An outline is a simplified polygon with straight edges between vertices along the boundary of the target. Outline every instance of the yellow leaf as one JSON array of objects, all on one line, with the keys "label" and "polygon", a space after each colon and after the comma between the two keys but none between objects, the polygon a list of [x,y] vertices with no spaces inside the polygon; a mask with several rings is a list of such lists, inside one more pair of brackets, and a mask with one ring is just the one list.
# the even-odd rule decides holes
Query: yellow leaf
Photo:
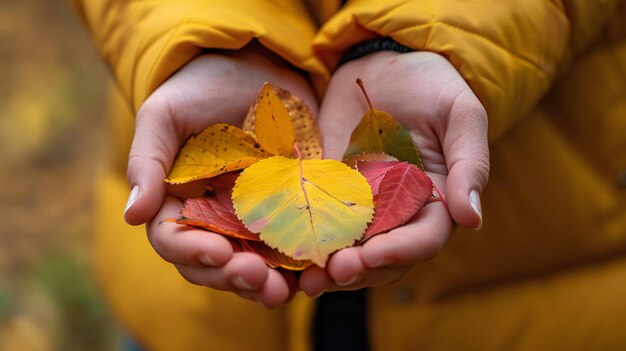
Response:
[{"label": "yellow leaf", "polygon": [[232,194],[233,204],[237,215],[252,232],[260,233],[260,238],[268,245],[297,260],[309,260],[323,268],[330,254],[339,249],[352,245],[361,238],[373,214],[373,196],[370,186],[362,175],[339,161],[331,160],[300,160],[276,156],[258,162],[244,170],[238,178]]},{"label": "yellow leaf", "polygon": [[[252,106],[249,120],[254,119],[254,127],[252,131],[256,136],[259,142],[264,149],[275,155],[287,156],[291,156],[294,150],[293,148],[296,138],[294,130],[288,110],[277,94],[275,90],[269,83],[265,83],[259,92]],[[246,124],[244,121],[244,131]]]},{"label": "yellow leaf", "polygon": [[200,179],[210,178],[220,174],[245,168],[259,160],[271,156],[263,150],[253,137],[240,129],[226,124],[216,124],[208,127],[199,134],[189,139],[180,151],[166,181],[173,184],[181,184]]},{"label": "yellow leaf", "polygon": [[[296,143],[301,153],[303,159],[322,159],[322,147],[321,136],[314,117],[311,111],[304,101],[287,90],[277,87],[271,86],[278,97],[283,103],[287,110],[294,130]],[[254,134],[255,130],[255,119],[256,111],[260,101],[260,94],[251,107],[243,124],[243,130]]]}]

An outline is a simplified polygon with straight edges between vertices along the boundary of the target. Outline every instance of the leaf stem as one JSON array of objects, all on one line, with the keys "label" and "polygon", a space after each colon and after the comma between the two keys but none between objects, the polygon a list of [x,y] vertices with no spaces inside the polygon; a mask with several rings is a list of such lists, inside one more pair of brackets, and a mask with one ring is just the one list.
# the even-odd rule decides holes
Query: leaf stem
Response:
[{"label": "leaf stem", "polygon": [[370,110],[374,110],[373,106],[369,97],[365,89],[364,84],[360,78],[356,78],[356,82],[359,86],[361,89],[367,101]]},{"label": "leaf stem", "polygon": [[450,217],[452,217],[449,207],[445,199],[435,183],[433,181],[433,187],[435,190],[439,199],[440,199],[442,203],[446,209]]},{"label": "leaf stem", "polygon": [[302,161],[301,153],[298,147],[297,143],[294,143],[294,148],[296,152],[298,160]]}]

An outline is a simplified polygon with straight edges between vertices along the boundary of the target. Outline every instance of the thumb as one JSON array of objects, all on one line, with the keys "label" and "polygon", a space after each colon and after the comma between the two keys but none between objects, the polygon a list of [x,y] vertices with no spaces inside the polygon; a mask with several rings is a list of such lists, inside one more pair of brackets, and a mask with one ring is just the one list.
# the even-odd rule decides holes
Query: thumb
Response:
[{"label": "thumb", "polygon": [[137,114],[135,126],[135,133],[129,156],[127,174],[131,189],[124,213],[124,219],[128,224],[135,225],[146,223],[154,217],[160,208],[165,198],[166,186],[164,180],[176,154],[179,142],[170,114],[170,108],[160,108],[160,104],[147,101]]},{"label": "thumb", "polygon": [[353,75],[350,75],[350,80],[343,80],[335,78],[330,82],[320,106],[319,112],[318,123],[323,141],[324,158],[341,160],[350,140],[351,133],[360,121],[363,114],[367,109],[361,105],[362,97],[354,93],[359,93],[358,89],[352,89],[354,84]]},{"label": "thumb", "polygon": [[480,194],[486,185],[489,177],[489,153],[487,137],[487,116],[483,107],[471,91],[467,91],[453,100],[448,119],[448,128],[443,139],[443,151],[447,162],[448,174],[446,185],[447,200],[453,220],[461,226],[479,230],[482,225],[482,211],[480,199]]}]

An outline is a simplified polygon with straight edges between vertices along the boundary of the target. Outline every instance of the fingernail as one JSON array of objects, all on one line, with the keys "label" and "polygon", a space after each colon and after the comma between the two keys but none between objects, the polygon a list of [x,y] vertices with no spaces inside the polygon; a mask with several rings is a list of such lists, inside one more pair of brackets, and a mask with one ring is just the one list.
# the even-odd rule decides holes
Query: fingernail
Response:
[{"label": "fingernail", "polygon": [[257,303],[262,307],[266,309],[270,309],[269,307],[264,304],[261,300],[257,300]]},{"label": "fingernail", "polygon": [[215,262],[212,259],[209,255],[203,254],[205,255],[202,255],[198,256],[198,261],[199,261],[203,264],[209,266],[216,266]]},{"label": "fingernail", "polygon": [[242,276],[236,276],[233,280],[233,285],[238,288],[244,290],[252,291],[256,289],[247,282],[244,280]]},{"label": "fingernail", "polygon": [[311,296],[310,297],[310,298],[315,299],[319,298],[319,297],[325,293],[325,292],[323,289],[322,291],[315,295]]},{"label": "fingernail", "polygon": [[360,275],[356,275],[352,277],[352,278],[345,282],[336,282],[336,284],[340,287],[346,287],[356,282],[360,279]]},{"label": "fingernail", "polygon": [[124,212],[124,214],[131,208],[138,198],[139,194],[139,188],[136,184],[132,189],[129,195],[126,206]]},{"label": "fingernail", "polygon": [[479,195],[478,191],[474,190],[472,190],[469,195],[469,197],[470,205],[472,209],[479,218],[479,223],[476,227],[475,230],[477,230],[481,229],[483,221],[481,207],[480,195]]}]

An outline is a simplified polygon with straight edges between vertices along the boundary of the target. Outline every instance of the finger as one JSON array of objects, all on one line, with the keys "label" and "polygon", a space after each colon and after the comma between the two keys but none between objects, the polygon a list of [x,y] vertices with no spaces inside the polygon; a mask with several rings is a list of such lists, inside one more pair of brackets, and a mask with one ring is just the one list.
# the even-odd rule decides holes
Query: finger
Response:
[{"label": "finger", "polygon": [[329,286],[325,291],[342,291],[363,289],[364,288],[380,286],[392,284],[402,278],[410,268],[408,267],[381,267],[383,268],[369,269],[363,273],[363,277],[359,280],[349,285],[339,285],[337,284]]},{"label": "finger", "polygon": [[366,269],[362,271],[360,279],[347,285],[341,285],[336,283],[328,274],[324,274],[323,270],[319,269],[313,269],[303,272],[300,283],[303,292],[312,297],[318,297],[326,292],[352,290],[391,284],[400,279],[411,268],[407,267],[383,267],[374,269]]},{"label": "finger", "polygon": [[431,203],[410,223],[385,234],[379,235],[374,237],[361,246],[344,249],[336,253],[329,262],[327,270],[329,275],[339,288],[361,286],[381,280],[372,276],[372,272],[381,268],[405,268],[430,259],[436,255],[443,247],[447,241],[452,230],[452,225],[441,203]]},{"label": "finger", "polygon": [[165,184],[164,180],[176,154],[179,142],[175,127],[172,123],[171,111],[166,104],[158,102],[158,93],[142,106],[136,117],[135,135],[131,147],[129,158],[127,174],[131,189],[124,215],[125,221],[130,224],[136,225],[145,223],[154,217],[161,205],[165,196]]},{"label": "finger", "polygon": [[357,246],[343,249],[335,253],[328,262],[327,269],[329,275],[338,287],[346,287],[363,280],[365,272],[367,268],[361,259],[361,252],[362,247]]},{"label": "finger", "polygon": [[[264,307],[272,309],[288,302],[295,295],[296,290],[290,285],[294,283],[285,279],[285,275],[278,271],[273,269],[268,269],[268,276],[266,281],[261,288],[261,289],[256,297],[256,301]],[[288,279],[291,281],[295,280],[295,276]]]},{"label": "finger", "polygon": [[309,268],[303,272],[300,277],[300,287],[309,296],[316,297],[320,295],[325,291],[335,290],[353,285],[362,281],[366,272],[366,268],[360,257],[360,247],[349,247],[336,252],[329,260],[325,269],[315,266]]},{"label": "finger", "polygon": [[362,247],[353,247],[341,250],[334,255],[329,262],[326,270],[316,266],[308,269],[303,272],[300,278],[300,285],[303,292],[312,297],[318,297],[323,293],[328,291],[351,290],[374,286],[389,284],[400,278],[410,268],[404,267],[385,267],[372,269],[365,266],[360,256]]},{"label": "finger", "polygon": [[[246,270],[245,276],[236,272],[235,264],[230,262],[223,269],[213,268],[201,268],[177,265],[177,268],[181,275],[191,283],[204,286],[223,291],[230,291],[243,298],[257,302],[263,307],[272,309],[291,300],[295,294],[296,290],[293,285],[296,279],[293,274],[289,275],[264,266],[252,265],[250,270]],[[267,274],[260,274],[256,271],[256,275],[251,277],[254,270],[264,267]],[[234,257],[233,262],[241,260],[241,257]]]},{"label": "finger", "polygon": [[339,72],[337,72],[327,88],[322,105],[320,106],[319,119],[319,124],[323,140],[324,154],[324,158],[341,159],[350,139],[351,132],[358,124],[363,114],[368,109],[364,105],[364,100],[358,88],[354,82],[354,78],[351,74],[349,79],[343,79],[343,75]]},{"label": "finger", "polygon": [[445,245],[454,229],[454,225],[441,201],[429,202],[408,224],[392,230],[388,233],[377,235],[368,240],[361,248],[361,260],[367,268],[392,267],[407,267],[426,261],[434,257]]},{"label": "finger", "polygon": [[153,221],[149,222],[147,226],[148,238],[155,250],[162,258],[171,263],[197,267],[208,266],[221,266],[231,259],[233,252],[232,246],[228,240],[221,235],[173,223],[160,221],[170,218],[178,217],[182,204],[179,200],[167,196],[163,206]]},{"label": "finger", "polygon": [[[431,202],[422,209],[408,224],[393,230],[388,233],[375,236],[362,245],[341,250],[332,256],[327,268],[328,274],[332,283],[323,288],[327,291],[340,290],[351,290],[365,287],[389,284],[400,278],[416,264],[423,262],[432,258],[440,251],[448,240],[453,230],[453,224],[441,202]],[[431,174],[437,183],[445,182],[445,177]]]},{"label": "finger", "polygon": [[298,277],[295,272],[284,269],[277,269],[277,272],[280,273],[287,285],[289,292],[289,294],[286,302],[290,302],[294,298],[296,294],[300,289],[298,279]]},{"label": "finger", "polygon": [[450,208],[451,214],[456,223],[464,227],[479,229],[482,225],[482,212],[480,200],[480,194],[486,185],[488,180],[490,167],[487,134],[487,118],[485,110],[472,92],[469,89],[454,99],[448,118],[448,127],[443,138],[443,149],[448,169],[448,173],[446,198]]},{"label": "finger", "polygon": [[200,285],[220,290],[237,292],[252,291],[259,291],[268,279],[269,269],[258,255],[241,251],[240,253],[235,253],[229,261],[221,267],[198,267],[179,264],[175,265],[179,272],[185,279],[194,284]]},{"label": "finger", "polygon": [[326,270],[321,268],[317,266],[312,266],[303,271],[300,276],[299,283],[300,287],[304,293],[311,297],[317,297],[327,290],[336,285],[332,279],[328,274]]}]

